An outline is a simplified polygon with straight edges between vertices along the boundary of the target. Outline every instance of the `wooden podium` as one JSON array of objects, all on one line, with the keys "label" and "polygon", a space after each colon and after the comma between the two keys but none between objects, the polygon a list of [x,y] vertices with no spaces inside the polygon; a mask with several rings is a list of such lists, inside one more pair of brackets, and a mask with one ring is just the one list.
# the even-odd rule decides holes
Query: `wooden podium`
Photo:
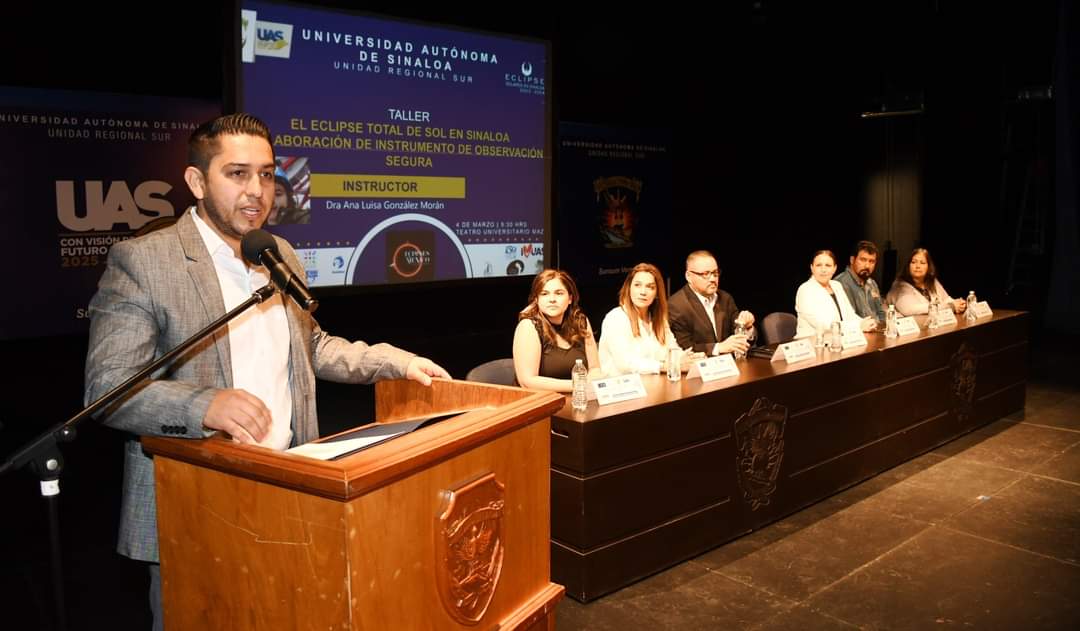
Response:
[{"label": "wooden podium", "polygon": [[554,608],[565,590],[550,582],[549,517],[550,415],[565,404],[562,395],[468,382],[436,380],[430,388],[405,380],[376,384],[376,422],[388,422],[469,408],[481,408],[330,462],[217,439],[197,440],[144,437],[144,448],[154,456],[165,629],[303,629],[332,630],[472,629],[527,630],[554,629]]}]

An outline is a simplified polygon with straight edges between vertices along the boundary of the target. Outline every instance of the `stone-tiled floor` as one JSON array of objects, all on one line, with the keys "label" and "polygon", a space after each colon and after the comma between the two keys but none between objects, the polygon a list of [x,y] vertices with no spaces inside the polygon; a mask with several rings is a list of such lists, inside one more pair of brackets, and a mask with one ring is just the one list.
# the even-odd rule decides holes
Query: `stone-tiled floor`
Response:
[{"label": "stone-tiled floor", "polygon": [[1024,412],[998,421],[772,525],[587,605],[565,598],[556,612],[559,630],[621,631],[675,629],[920,629],[950,627],[992,629],[1080,629],[1080,387],[1050,383],[1033,374]]}]

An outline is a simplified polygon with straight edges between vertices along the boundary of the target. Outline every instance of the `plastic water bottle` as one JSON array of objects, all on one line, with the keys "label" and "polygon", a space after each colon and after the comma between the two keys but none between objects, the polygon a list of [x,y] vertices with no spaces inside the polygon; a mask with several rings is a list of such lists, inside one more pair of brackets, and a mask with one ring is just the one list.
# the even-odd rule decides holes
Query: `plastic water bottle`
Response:
[{"label": "plastic water bottle", "polygon": [[927,329],[933,329],[939,327],[939,316],[938,312],[939,308],[939,300],[937,295],[935,292],[930,301],[927,323]]},{"label": "plastic water bottle", "polygon": [[572,408],[575,410],[585,410],[587,406],[587,390],[588,371],[581,359],[577,359],[572,371]]},{"label": "plastic water bottle", "polygon": [[967,323],[975,322],[977,318],[974,307],[977,300],[975,292],[972,289],[969,293],[966,299],[966,304],[965,319]]},{"label": "plastic water bottle", "polygon": [[669,381],[675,382],[680,380],[682,374],[680,365],[682,353],[681,349],[677,348],[671,348],[669,351],[666,374]]},{"label": "plastic water bottle", "polygon": [[[734,330],[734,336],[747,336],[746,330],[741,322],[736,322]],[[736,360],[743,359],[746,355],[746,353],[740,350],[736,349],[733,353],[733,358]]]},{"label": "plastic water bottle", "polygon": [[831,333],[829,346],[832,352],[840,352],[842,349],[842,335],[841,324],[838,320],[831,323]]},{"label": "plastic water bottle", "polygon": [[891,338],[898,337],[898,332],[897,315],[894,304],[889,304],[886,316],[886,329],[885,333],[886,337]]}]

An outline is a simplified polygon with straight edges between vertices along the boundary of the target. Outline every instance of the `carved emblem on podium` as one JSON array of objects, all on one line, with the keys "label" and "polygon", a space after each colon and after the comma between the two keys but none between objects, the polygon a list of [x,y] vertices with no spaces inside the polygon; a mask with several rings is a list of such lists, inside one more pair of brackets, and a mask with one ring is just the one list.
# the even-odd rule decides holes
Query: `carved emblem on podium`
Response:
[{"label": "carved emblem on podium", "polygon": [[784,432],[789,410],[784,406],[774,403],[762,396],[754,404],[750,410],[735,421],[734,426],[737,450],[736,466],[739,485],[744,498],[755,510],[770,503],[770,496],[774,493],[784,452]]},{"label": "carved emblem on podium", "polygon": [[482,619],[491,601],[499,581],[504,557],[504,543],[502,537],[504,509],[504,486],[496,480],[492,472],[459,488],[443,492],[444,502],[436,523],[436,551],[437,557],[435,569],[441,600],[448,613],[460,624],[475,625]]},{"label": "carved emblem on podium", "polygon": [[973,413],[974,396],[977,379],[977,368],[978,356],[965,341],[953,355],[950,362],[953,372],[953,379],[952,390],[956,399],[954,408],[958,421],[965,422]]}]

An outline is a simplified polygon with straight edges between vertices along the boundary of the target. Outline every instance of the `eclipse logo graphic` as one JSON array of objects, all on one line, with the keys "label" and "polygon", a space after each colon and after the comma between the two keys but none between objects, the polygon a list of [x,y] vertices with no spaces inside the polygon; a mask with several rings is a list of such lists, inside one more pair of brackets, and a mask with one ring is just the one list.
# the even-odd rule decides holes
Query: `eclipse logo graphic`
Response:
[{"label": "eclipse logo graphic", "polygon": [[394,253],[391,267],[401,276],[405,278],[411,278],[420,273],[426,263],[430,263],[430,253],[422,250],[414,244],[406,242],[400,245]]},{"label": "eclipse logo graphic", "polygon": [[395,231],[387,234],[387,280],[391,282],[404,282],[430,280],[434,280],[434,253],[435,247],[433,234],[423,231]]},{"label": "eclipse logo graphic", "polygon": [[508,72],[504,74],[504,86],[508,88],[512,88],[523,94],[544,95],[545,91],[545,80],[543,66],[538,71],[530,61],[524,61],[520,64],[518,73],[512,72]]}]

